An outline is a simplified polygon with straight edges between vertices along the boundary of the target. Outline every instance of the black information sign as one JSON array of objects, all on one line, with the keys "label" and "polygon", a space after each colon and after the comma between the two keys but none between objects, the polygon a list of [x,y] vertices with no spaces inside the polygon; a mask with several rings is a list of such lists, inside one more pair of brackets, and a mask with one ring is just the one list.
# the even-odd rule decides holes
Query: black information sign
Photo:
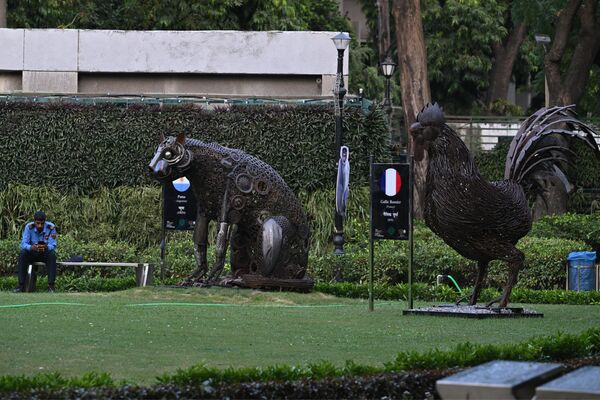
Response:
[{"label": "black information sign", "polygon": [[373,238],[377,240],[387,239],[396,240],[409,240],[409,165],[396,163],[372,163],[371,168],[372,173],[371,180],[371,226]]},{"label": "black information sign", "polygon": [[164,228],[172,230],[193,230],[195,225],[197,206],[196,201],[191,188],[191,185],[187,178],[183,177],[170,182],[164,182],[163,208],[164,212]]}]

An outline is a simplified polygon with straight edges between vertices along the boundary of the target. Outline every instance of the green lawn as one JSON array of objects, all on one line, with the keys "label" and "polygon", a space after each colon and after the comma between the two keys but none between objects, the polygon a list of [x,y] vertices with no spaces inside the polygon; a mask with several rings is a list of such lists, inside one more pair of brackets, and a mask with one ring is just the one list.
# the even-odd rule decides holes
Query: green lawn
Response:
[{"label": "green lawn", "polygon": [[200,363],[218,367],[265,366],[277,364],[301,365],[326,359],[340,365],[346,360],[377,366],[393,359],[396,353],[403,350],[426,350],[437,347],[443,350],[461,342],[490,343],[517,342],[532,336],[553,334],[558,332],[577,333],[599,324],[600,306],[533,305],[528,307],[545,314],[545,318],[475,320],[458,318],[418,316],[402,316],[401,310],[407,307],[405,302],[376,302],[374,312],[368,312],[366,301],[337,298],[321,294],[271,293],[232,289],[167,289],[147,288],[108,293],[46,293],[16,294],[0,291],[0,375],[31,375],[41,372],[57,371],[66,376],[78,376],[87,371],[109,372],[116,380],[124,379],[137,383],[152,383],[157,375]]}]

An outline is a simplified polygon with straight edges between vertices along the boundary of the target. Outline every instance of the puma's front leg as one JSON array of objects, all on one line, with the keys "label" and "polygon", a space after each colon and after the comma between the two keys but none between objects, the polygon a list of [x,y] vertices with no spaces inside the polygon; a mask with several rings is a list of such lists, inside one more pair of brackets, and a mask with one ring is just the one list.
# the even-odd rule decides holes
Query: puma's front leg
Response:
[{"label": "puma's front leg", "polygon": [[194,249],[194,255],[196,262],[196,269],[190,274],[186,280],[189,283],[193,283],[198,281],[204,277],[208,270],[207,258],[208,226],[209,222],[204,212],[199,210],[197,214],[193,237]]},{"label": "puma's front leg", "polygon": [[229,240],[229,228],[230,224],[227,222],[229,219],[229,187],[230,183],[228,179],[226,183],[223,198],[221,210],[219,229],[216,240],[215,249],[215,263],[208,276],[207,281],[211,282],[217,279],[220,275],[224,267],[226,254]]},{"label": "puma's front leg", "polygon": [[207,281],[211,282],[217,279],[220,275],[224,267],[225,262],[225,258],[228,245],[229,233],[229,224],[225,222],[221,222],[219,228],[219,233],[218,231],[215,247],[215,263],[213,267],[208,276]]}]

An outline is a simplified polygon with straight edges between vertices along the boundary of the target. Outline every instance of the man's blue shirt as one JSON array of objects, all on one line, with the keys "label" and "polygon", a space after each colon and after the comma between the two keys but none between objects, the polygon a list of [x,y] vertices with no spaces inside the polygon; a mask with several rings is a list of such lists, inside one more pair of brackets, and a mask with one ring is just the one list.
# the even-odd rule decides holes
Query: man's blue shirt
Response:
[{"label": "man's blue shirt", "polygon": [[30,251],[32,245],[42,241],[47,244],[48,251],[54,250],[56,246],[56,238],[57,234],[55,225],[49,221],[44,221],[44,226],[42,231],[39,233],[33,221],[26,224],[24,230],[20,247],[23,250]]}]

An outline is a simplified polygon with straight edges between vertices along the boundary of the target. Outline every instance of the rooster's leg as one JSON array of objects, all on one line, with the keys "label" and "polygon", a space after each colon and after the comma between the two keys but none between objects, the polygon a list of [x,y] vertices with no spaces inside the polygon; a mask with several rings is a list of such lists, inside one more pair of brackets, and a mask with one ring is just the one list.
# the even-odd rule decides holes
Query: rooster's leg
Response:
[{"label": "rooster's leg", "polygon": [[524,254],[520,251],[514,248],[508,260],[509,266],[508,280],[504,288],[502,296],[499,298],[494,300],[487,304],[487,307],[490,307],[493,303],[499,302],[499,307],[504,309],[507,305],[513,286],[517,283],[518,274],[523,265],[524,261]]},{"label": "rooster's leg", "polygon": [[480,294],[483,281],[486,275],[488,266],[488,261],[478,261],[478,271],[477,276],[472,294],[468,305],[474,305],[476,304]]}]

